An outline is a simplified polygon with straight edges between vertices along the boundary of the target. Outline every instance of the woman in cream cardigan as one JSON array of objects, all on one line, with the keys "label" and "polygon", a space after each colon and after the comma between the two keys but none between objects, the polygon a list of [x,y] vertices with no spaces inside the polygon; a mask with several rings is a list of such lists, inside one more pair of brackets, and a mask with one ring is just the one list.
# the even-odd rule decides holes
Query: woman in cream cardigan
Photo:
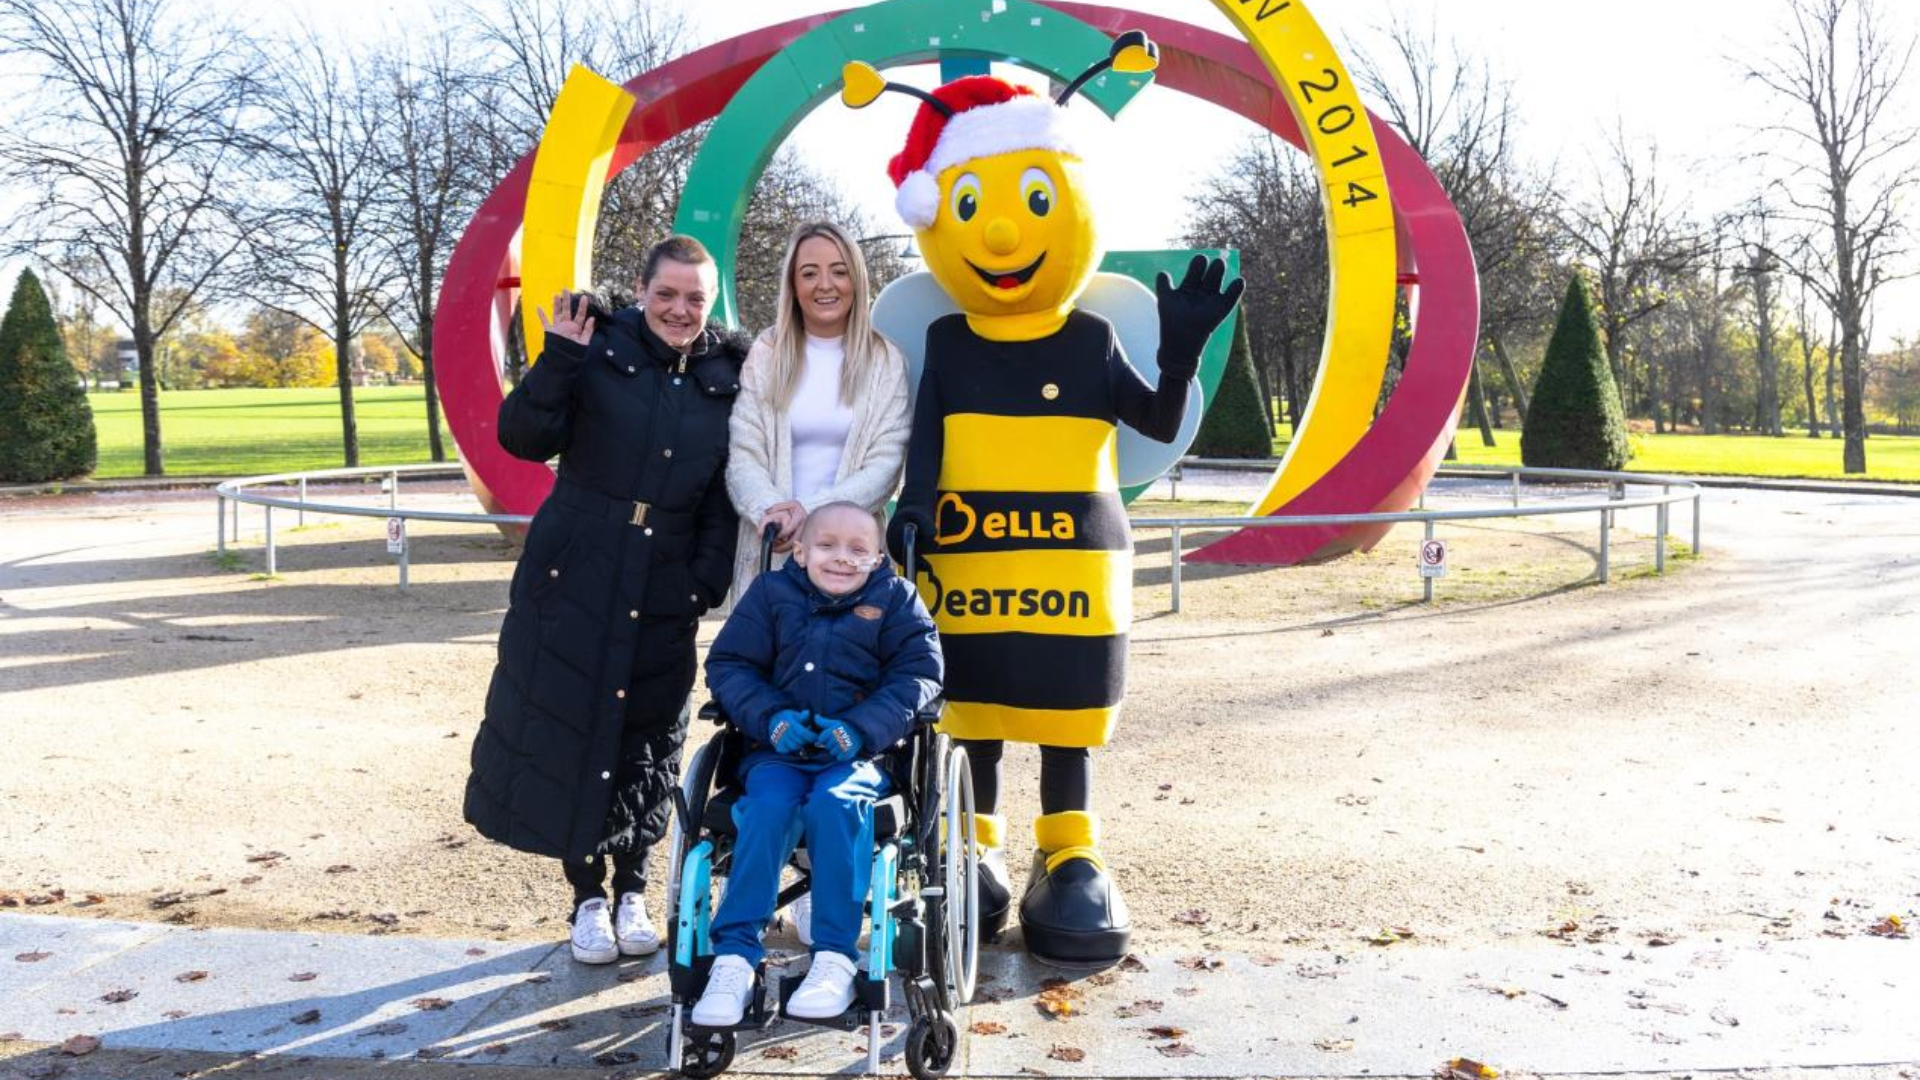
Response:
[{"label": "woman in cream cardigan", "polygon": [[853,502],[878,513],[899,486],[911,416],[905,360],[898,348],[870,326],[868,276],[861,252],[839,227],[823,221],[799,225],[787,243],[776,324],[756,340],[746,360],[731,420],[727,486],[741,523],[729,610],[759,570],[760,535],[768,523],[780,526],[776,552],[788,551],[811,509],[835,501]]}]

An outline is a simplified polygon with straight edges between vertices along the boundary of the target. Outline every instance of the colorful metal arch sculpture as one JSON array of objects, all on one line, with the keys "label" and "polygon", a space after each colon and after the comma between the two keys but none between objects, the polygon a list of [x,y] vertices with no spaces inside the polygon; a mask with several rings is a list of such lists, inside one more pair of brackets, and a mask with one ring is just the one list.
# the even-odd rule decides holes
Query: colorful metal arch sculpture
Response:
[{"label": "colorful metal arch sculpture", "polygon": [[[1266,54],[1267,65],[1244,42],[1161,18],[1084,4],[1046,5],[1109,33],[1140,26],[1162,43],[1161,83],[1232,109],[1315,153],[1330,194],[1329,227],[1337,301],[1329,321],[1327,357],[1311,408],[1323,422],[1310,442],[1305,428],[1255,513],[1336,513],[1409,507],[1436,467],[1457,419],[1477,333],[1477,290],[1470,251],[1457,216],[1424,163],[1376,117],[1371,120],[1372,136],[1349,144],[1357,151],[1373,143],[1395,214],[1356,165],[1367,162],[1325,139],[1349,138],[1359,111],[1347,76],[1302,5],[1261,3],[1255,7],[1214,0]],[[512,246],[532,162],[523,160],[485,202],[450,264],[435,334],[449,419],[477,493],[490,509],[531,513],[552,486],[547,468],[509,458],[497,447],[494,425],[501,392],[496,358],[517,284]],[[606,160],[614,173],[661,141],[715,115],[763,62],[789,44],[839,17],[823,14],[754,32],[676,60],[625,84],[635,101]],[[1348,528],[1250,530],[1205,548],[1194,557],[1221,561],[1290,563],[1370,546],[1386,528]],[[1405,372],[1385,413],[1366,425],[1384,367],[1397,253],[1399,279],[1414,287],[1414,339]],[[598,185],[590,182],[551,201],[580,221],[588,189]],[[1288,95],[1310,107],[1316,141],[1304,141]],[[1357,197],[1349,182],[1375,197]]]}]

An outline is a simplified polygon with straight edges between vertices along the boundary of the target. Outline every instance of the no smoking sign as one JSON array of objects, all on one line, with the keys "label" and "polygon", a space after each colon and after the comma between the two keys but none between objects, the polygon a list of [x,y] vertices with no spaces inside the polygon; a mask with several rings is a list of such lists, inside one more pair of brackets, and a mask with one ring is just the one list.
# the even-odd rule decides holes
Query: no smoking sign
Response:
[{"label": "no smoking sign", "polygon": [[1426,578],[1442,577],[1446,575],[1447,555],[1446,541],[1428,538],[1421,545],[1419,559],[1419,568],[1421,577]]}]

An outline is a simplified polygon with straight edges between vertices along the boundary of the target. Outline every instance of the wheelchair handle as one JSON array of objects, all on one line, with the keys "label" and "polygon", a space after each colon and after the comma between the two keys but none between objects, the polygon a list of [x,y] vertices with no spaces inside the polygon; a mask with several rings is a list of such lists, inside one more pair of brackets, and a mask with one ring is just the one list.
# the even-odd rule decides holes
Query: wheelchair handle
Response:
[{"label": "wheelchair handle", "polygon": [[773,547],[779,532],[779,525],[769,522],[762,530],[759,563],[760,573],[765,574],[771,570],[773,551]]},{"label": "wheelchair handle", "polygon": [[917,576],[916,566],[917,526],[910,523],[904,526],[902,533],[904,544],[905,563],[904,570],[910,582]]}]

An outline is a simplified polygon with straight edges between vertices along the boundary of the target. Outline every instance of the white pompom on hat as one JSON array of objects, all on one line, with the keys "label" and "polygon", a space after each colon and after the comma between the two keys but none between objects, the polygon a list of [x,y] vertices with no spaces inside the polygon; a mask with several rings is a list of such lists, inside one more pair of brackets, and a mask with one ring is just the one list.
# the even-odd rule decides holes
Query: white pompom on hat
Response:
[{"label": "white pompom on hat", "polygon": [[903,221],[916,230],[928,228],[937,216],[939,200],[938,174],[947,168],[971,159],[1027,149],[1046,149],[1068,154],[1077,153],[1064,121],[1065,109],[1030,89],[992,76],[967,76],[936,88],[931,94],[954,113],[950,118],[930,103],[920,104],[903,150],[890,161],[887,173],[897,186],[896,209]]}]

